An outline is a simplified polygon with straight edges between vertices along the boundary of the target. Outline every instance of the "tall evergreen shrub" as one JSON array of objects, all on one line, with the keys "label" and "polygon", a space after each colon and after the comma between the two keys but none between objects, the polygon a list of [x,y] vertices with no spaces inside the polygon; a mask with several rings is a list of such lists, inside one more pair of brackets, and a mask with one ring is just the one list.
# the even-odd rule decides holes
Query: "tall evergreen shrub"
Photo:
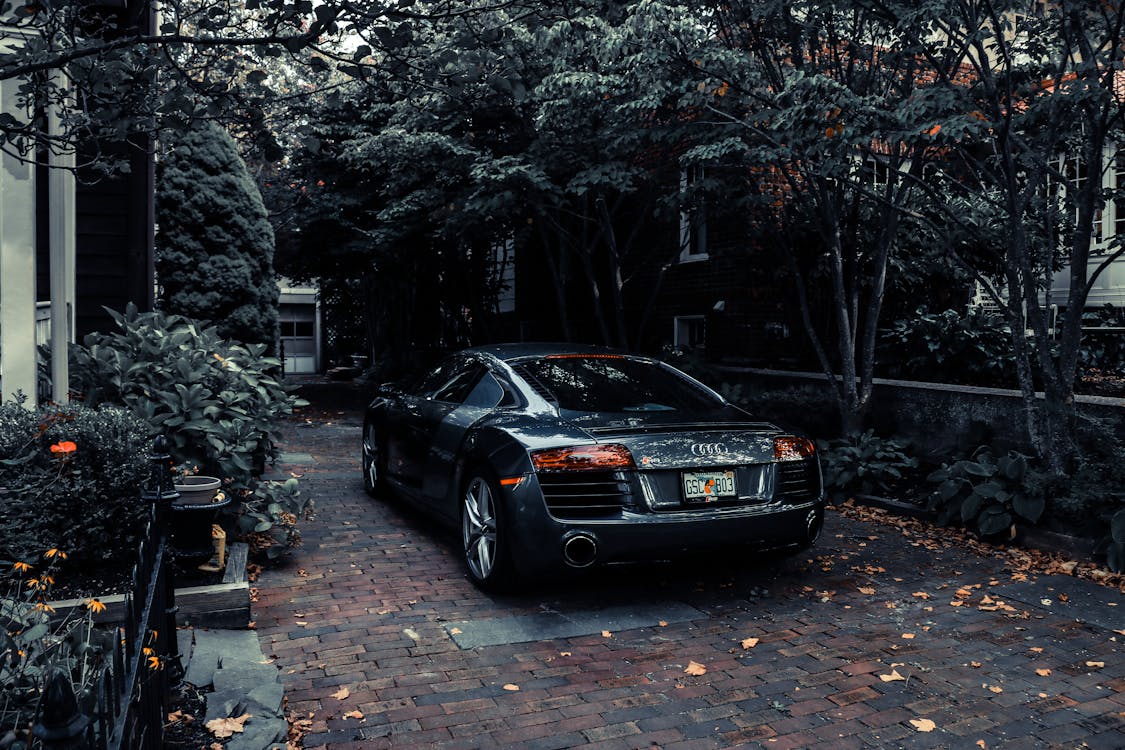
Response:
[{"label": "tall evergreen shrub", "polygon": [[166,313],[213,321],[221,337],[249,344],[265,344],[269,353],[275,350],[278,332],[278,290],[273,265],[274,235],[258,189],[229,134],[217,125],[205,122],[182,134],[159,164],[156,198],[157,234],[157,270],[161,291],[161,307]]}]

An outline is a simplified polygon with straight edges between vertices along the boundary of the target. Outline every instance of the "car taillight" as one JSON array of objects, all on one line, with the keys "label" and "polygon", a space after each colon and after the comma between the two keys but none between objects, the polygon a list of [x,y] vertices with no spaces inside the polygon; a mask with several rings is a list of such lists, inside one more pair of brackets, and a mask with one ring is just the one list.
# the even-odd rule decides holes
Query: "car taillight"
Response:
[{"label": "car taillight", "polygon": [[596,470],[633,469],[635,465],[630,451],[624,445],[609,444],[605,445],[587,445],[537,451],[531,452],[531,460],[536,470],[546,472]]},{"label": "car taillight", "polygon": [[794,436],[780,436],[774,438],[774,459],[778,461],[792,461],[805,459],[815,454],[816,449],[814,442],[807,438]]}]

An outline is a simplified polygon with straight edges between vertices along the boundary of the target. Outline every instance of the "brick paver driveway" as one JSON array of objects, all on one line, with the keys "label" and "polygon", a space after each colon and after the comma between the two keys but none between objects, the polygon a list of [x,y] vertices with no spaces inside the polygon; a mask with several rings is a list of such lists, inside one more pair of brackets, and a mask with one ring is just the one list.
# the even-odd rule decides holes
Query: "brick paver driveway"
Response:
[{"label": "brick paver driveway", "polygon": [[520,597],[493,597],[478,592],[464,576],[453,536],[398,504],[372,500],[363,493],[358,466],[359,425],[352,422],[291,427],[285,443],[289,464],[317,505],[316,519],[304,524],[304,545],[288,566],[264,573],[255,614],[265,652],[275,658],[286,684],[290,710],[313,719],[304,747],[355,748],[405,747],[658,748],[766,747],[1125,748],[1125,634],[1125,596],[1063,576],[1020,582],[997,560],[954,549],[935,551],[894,529],[829,514],[825,536],[812,555],[771,562],[713,560],[607,569],[577,582],[545,584]]}]

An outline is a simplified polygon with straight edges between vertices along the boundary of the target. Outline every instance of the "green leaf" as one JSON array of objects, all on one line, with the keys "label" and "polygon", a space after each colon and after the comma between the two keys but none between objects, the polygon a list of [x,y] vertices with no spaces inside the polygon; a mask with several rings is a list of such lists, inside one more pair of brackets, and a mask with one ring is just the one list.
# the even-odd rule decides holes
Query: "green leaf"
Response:
[{"label": "green leaf", "polygon": [[961,519],[963,523],[967,524],[976,519],[980,512],[983,504],[983,498],[974,492],[961,503]]},{"label": "green leaf", "polygon": [[1028,521],[1035,524],[1043,514],[1045,507],[1045,499],[1040,496],[1033,497],[1018,493],[1012,499],[1012,507],[1016,514]]},{"label": "green leaf", "polygon": [[1116,512],[1112,518],[1110,524],[1110,531],[1111,537],[1116,544],[1125,544],[1125,508]]},{"label": "green leaf", "polygon": [[993,536],[1009,529],[1012,523],[1012,518],[1010,514],[998,506],[994,506],[985,509],[978,520],[978,531],[983,536]]}]

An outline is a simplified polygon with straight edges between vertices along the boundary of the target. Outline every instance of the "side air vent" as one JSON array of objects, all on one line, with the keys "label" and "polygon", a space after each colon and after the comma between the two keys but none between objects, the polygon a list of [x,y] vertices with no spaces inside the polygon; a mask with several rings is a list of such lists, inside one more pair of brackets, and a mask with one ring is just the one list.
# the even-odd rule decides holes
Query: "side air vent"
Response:
[{"label": "side air vent", "polygon": [[631,503],[631,486],[626,474],[620,472],[582,471],[574,472],[540,473],[538,478],[548,510],[552,516],[563,520],[600,518],[616,516],[624,506]]},{"label": "side air vent", "polygon": [[522,379],[524,379],[535,393],[550,403],[557,404],[557,399],[554,395],[531,371],[526,365],[517,365],[512,368]]},{"label": "side air vent", "polygon": [[820,476],[817,461],[812,459],[797,461],[784,461],[778,463],[777,484],[774,498],[787,502],[805,502],[814,500],[820,495]]}]

